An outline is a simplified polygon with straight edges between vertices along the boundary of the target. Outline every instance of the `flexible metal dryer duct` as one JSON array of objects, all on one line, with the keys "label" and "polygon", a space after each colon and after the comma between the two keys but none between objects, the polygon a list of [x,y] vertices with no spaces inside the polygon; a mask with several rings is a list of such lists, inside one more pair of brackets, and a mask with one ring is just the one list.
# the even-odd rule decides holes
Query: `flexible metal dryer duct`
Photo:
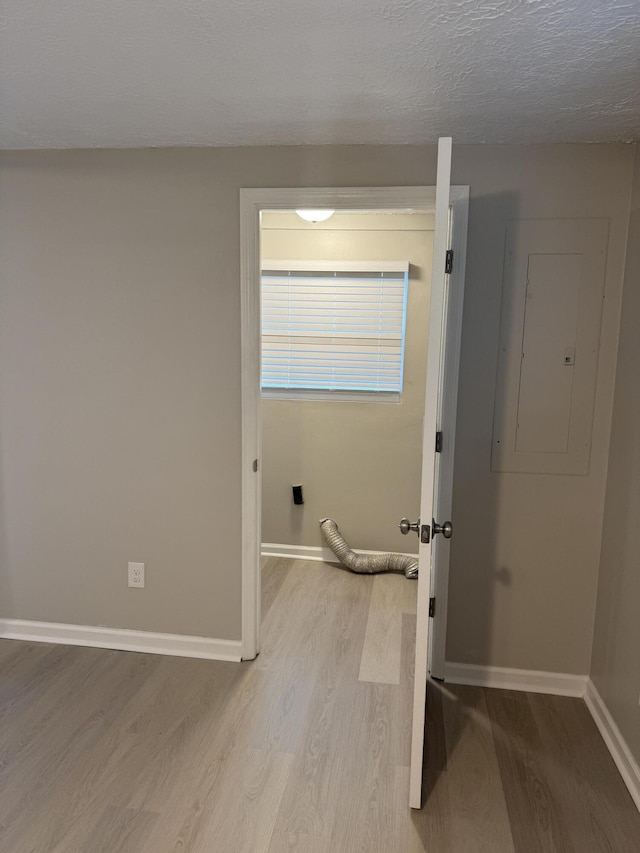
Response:
[{"label": "flexible metal dryer duct", "polygon": [[390,571],[403,572],[407,578],[414,579],[418,577],[418,559],[410,556],[392,553],[376,555],[365,555],[355,553],[348,545],[340,533],[336,522],[332,518],[320,519],[320,527],[322,535],[327,545],[342,564],[355,573],[378,573]]}]

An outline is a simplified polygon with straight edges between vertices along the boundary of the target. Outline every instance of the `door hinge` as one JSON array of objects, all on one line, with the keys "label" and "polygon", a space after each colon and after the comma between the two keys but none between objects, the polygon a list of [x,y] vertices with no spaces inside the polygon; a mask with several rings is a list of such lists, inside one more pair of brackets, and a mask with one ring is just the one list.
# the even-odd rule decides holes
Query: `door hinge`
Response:
[{"label": "door hinge", "polygon": [[430,597],[429,602],[429,614],[428,612],[429,617],[434,617],[435,615],[435,609],[436,601],[435,597]]},{"label": "door hinge", "polygon": [[422,544],[428,544],[430,541],[431,530],[430,525],[422,525],[421,528],[420,539]]},{"label": "door hinge", "polygon": [[435,448],[435,453],[442,453],[443,435],[442,431],[436,431]]},{"label": "door hinge", "polygon": [[453,262],[453,251],[454,250],[450,249],[446,251],[445,268],[445,274],[449,274],[452,272]]}]

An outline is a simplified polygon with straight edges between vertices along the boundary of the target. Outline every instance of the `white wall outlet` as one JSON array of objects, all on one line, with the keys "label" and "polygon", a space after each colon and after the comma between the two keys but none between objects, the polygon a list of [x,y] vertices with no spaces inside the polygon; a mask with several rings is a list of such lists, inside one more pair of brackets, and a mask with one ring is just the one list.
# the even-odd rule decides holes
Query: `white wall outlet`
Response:
[{"label": "white wall outlet", "polygon": [[135,588],[144,588],[145,584],[145,564],[137,562],[128,562],[128,586]]}]

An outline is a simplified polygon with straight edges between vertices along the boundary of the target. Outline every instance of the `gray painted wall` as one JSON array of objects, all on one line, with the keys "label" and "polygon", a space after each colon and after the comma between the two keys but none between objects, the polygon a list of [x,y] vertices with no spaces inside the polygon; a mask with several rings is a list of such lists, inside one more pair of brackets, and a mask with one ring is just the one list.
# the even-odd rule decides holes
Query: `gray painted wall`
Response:
[{"label": "gray painted wall", "polygon": [[604,519],[604,525],[591,674],[594,682],[636,759],[640,762],[640,620],[639,616],[640,584],[640,339],[637,320],[640,316],[640,151],[637,151],[628,240],[623,302]]},{"label": "gray painted wall", "polygon": [[[457,526],[452,549],[447,646],[447,660],[507,667],[581,674],[588,673],[596,591],[622,275],[633,153],[633,147],[533,146],[520,148],[459,148],[454,151],[454,182],[471,184],[470,220],[458,413],[453,515]],[[611,222],[589,476],[490,473],[490,458],[506,219],[537,218],[608,217]]]},{"label": "gray painted wall", "polygon": [[[262,219],[262,253],[267,259],[326,260],[395,260],[411,262],[407,306],[404,388],[400,403],[374,402],[312,401],[263,399],[263,485],[262,538],[264,542],[308,546],[323,545],[317,520],[323,517],[334,517],[352,548],[418,553],[417,536],[402,536],[397,526],[402,515],[418,516],[420,500],[420,459],[422,436],[434,217],[423,215],[335,215],[325,223],[308,224],[294,214],[266,213]],[[303,482],[305,505],[293,506],[291,484]]]},{"label": "gray painted wall", "polygon": [[[240,636],[240,388],[239,187],[434,184],[436,159],[435,147],[329,147],[24,152],[0,154],[0,299],[0,402],[2,513],[0,612],[1,616],[178,632],[233,639]],[[588,671],[591,645],[633,148],[625,145],[550,146],[459,146],[454,149],[453,182],[472,186],[456,461],[448,655],[449,660],[579,673]],[[609,216],[611,227],[591,471],[588,477],[490,474],[490,456],[505,225],[510,217]],[[126,560],[147,562],[147,589],[129,591],[126,586]]]}]

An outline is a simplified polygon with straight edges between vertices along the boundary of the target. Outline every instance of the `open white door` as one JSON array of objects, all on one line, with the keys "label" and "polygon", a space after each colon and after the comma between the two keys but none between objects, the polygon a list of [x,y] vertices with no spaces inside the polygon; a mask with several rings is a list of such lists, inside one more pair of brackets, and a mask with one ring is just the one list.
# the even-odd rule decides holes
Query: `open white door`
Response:
[{"label": "open white door", "polygon": [[[438,154],[434,240],[423,444],[420,517],[417,527],[420,536],[414,691],[410,784],[410,806],[419,809],[422,804],[422,783],[425,740],[426,691],[429,668],[436,677],[444,677],[444,647],[446,631],[446,590],[448,578],[449,539],[452,530],[450,517],[453,473],[453,443],[455,424],[466,237],[468,188],[456,188],[460,202],[460,214],[456,217],[455,202],[452,216],[450,179],[452,147],[452,138],[441,138],[438,145]],[[430,599],[434,600],[431,606],[433,616],[430,620]]]}]

